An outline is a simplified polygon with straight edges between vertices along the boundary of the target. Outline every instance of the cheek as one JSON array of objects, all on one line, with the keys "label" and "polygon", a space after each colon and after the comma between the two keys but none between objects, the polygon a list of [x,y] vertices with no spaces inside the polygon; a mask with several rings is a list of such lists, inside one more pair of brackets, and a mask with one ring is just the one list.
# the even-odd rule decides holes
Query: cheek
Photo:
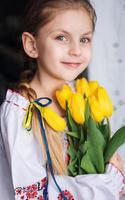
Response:
[{"label": "cheek", "polygon": [[83,54],[84,59],[83,57],[83,59],[87,62],[89,63],[91,59],[92,55],[92,48],[86,48],[86,49]]},{"label": "cheek", "polygon": [[50,57],[51,59],[51,60],[55,61],[53,62],[60,61],[64,54],[64,49],[59,46],[58,46],[50,45],[52,46],[48,46],[44,51],[46,52],[46,55],[50,61]]}]

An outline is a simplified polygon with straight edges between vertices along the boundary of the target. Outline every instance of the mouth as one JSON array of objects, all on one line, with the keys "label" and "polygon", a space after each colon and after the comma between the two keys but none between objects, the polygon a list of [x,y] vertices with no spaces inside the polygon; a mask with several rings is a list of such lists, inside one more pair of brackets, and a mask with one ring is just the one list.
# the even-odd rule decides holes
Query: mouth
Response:
[{"label": "mouth", "polygon": [[65,64],[65,67],[74,69],[80,67],[81,65],[81,63],[69,62],[61,62],[64,66]]}]

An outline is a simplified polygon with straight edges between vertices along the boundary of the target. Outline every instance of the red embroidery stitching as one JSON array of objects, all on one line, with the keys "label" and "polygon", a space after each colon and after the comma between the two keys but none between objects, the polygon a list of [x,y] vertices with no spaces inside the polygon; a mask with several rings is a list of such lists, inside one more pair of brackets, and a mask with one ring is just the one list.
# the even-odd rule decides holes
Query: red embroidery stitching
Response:
[{"label": "red embroidery stitching", "polygon": [[[17,198],[19,200],[19,199],[22,200],[43,200],[43,196],[42,196],[45,189],[47,185],[47,179],[46,177],[44,178],[39,182],[38,182],[35,184],[25,187],[21,188],[23,187],[19,187],[15,189],[15,199]],[[46,200],[49,198],[47,196],[47,199]]]},{"label": "red embroidery stitching", "polygon": [[24,110],[25,112],[26,110],[26,109],[17,104],[16,104],[10,101],[6,100],[5,102],[9,103],[13,103],[13,105],[14,105]]},{"label": "red embroidery stitching", "polygon": [[19,96],[23,98],[28,101],[30,101],[28,99],[16,91],[14,90],[8,89],[9,92],[14,93],[18,96]]},{"label": "red embroidery stitching", "polygon": [[[74,200],[74,198],[72,194],[67,190],[66,190],[62,192],[64,192],[64,193],[67,198],[67,200]],[[62,198],[61,192],[58,197],[58,200],[63,200],[63,196]]]}]

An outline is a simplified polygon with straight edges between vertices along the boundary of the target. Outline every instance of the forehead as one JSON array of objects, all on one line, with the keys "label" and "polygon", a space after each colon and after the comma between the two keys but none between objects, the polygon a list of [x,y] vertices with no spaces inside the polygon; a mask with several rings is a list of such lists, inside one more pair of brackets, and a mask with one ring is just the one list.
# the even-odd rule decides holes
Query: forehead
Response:
[{"label": "forehead", "polygon": [[63,29],[70,32],[74,31],[77,32],[87,32],[92,31],[93,27],[92,26],[92,21],[91,17],[87,11],[82,9],[78,9],[80,10],[68,10],[58,11],[54,18],[46,25],[42,28],[41,29],[42,32],[51,33],[57,31],[55,30]]}]

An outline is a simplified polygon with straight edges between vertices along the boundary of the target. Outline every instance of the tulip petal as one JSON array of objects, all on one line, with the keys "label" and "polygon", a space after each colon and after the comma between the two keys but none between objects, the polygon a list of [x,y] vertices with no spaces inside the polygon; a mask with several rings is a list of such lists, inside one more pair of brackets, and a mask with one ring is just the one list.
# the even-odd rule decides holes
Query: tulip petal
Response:
[{"label": "tulip petal", "polygon": [[82,94],[78,93],[73,93],[75,94],[72,94],[68,102],[69,109],[74,120],[76,122],[79,124],[83,124],[85,120],[85,101]]},{"label": "tulip petal", "polygon": [[101,87],[99,87],[97,93],[97,97],[100,104],[103,110],[103,113],[104,117],[110,117],[112,115],[113,111],[113,106],[111,101],[105,88]]},{"label": "tulip petal", "polygon": [[98,81],[89,81],[90,95],[93,95],[96,90],[99,86],[99,85]]},{"label": "tulip petal", "polygon": [[61,107],[65,110],[66,108],[66,102],[72,93],[72,90],[70,86],[66,84],[65,84],[61,90],[57,90],[56,93],[56,97]]},{"label": "tulip petal", "polygon": [[83,78],[81,79],[77,79],[75,83],[76,87],[76,91],[79,93],[81,93],[81,94],[86,96],[87,97],[88,97],[90,93],[89,86],[87,79]]},{"label": "tulip petal", "polygon": [[101,122],[102,121],[104,117],[102,108],[99,103],[95,96],[94,95],[90,97],[89,100],[90,107],[91,111],[93,117],[96,122]]},{"label": "tulip petal", "polygon": [[42,109],[41,113],[43,117],[51,128],[52,128],[56,131],[61,132],[59,131],[64,131],[66,127],[66,123],[64,119],[61,117],[49,107],[46,107]]}]

